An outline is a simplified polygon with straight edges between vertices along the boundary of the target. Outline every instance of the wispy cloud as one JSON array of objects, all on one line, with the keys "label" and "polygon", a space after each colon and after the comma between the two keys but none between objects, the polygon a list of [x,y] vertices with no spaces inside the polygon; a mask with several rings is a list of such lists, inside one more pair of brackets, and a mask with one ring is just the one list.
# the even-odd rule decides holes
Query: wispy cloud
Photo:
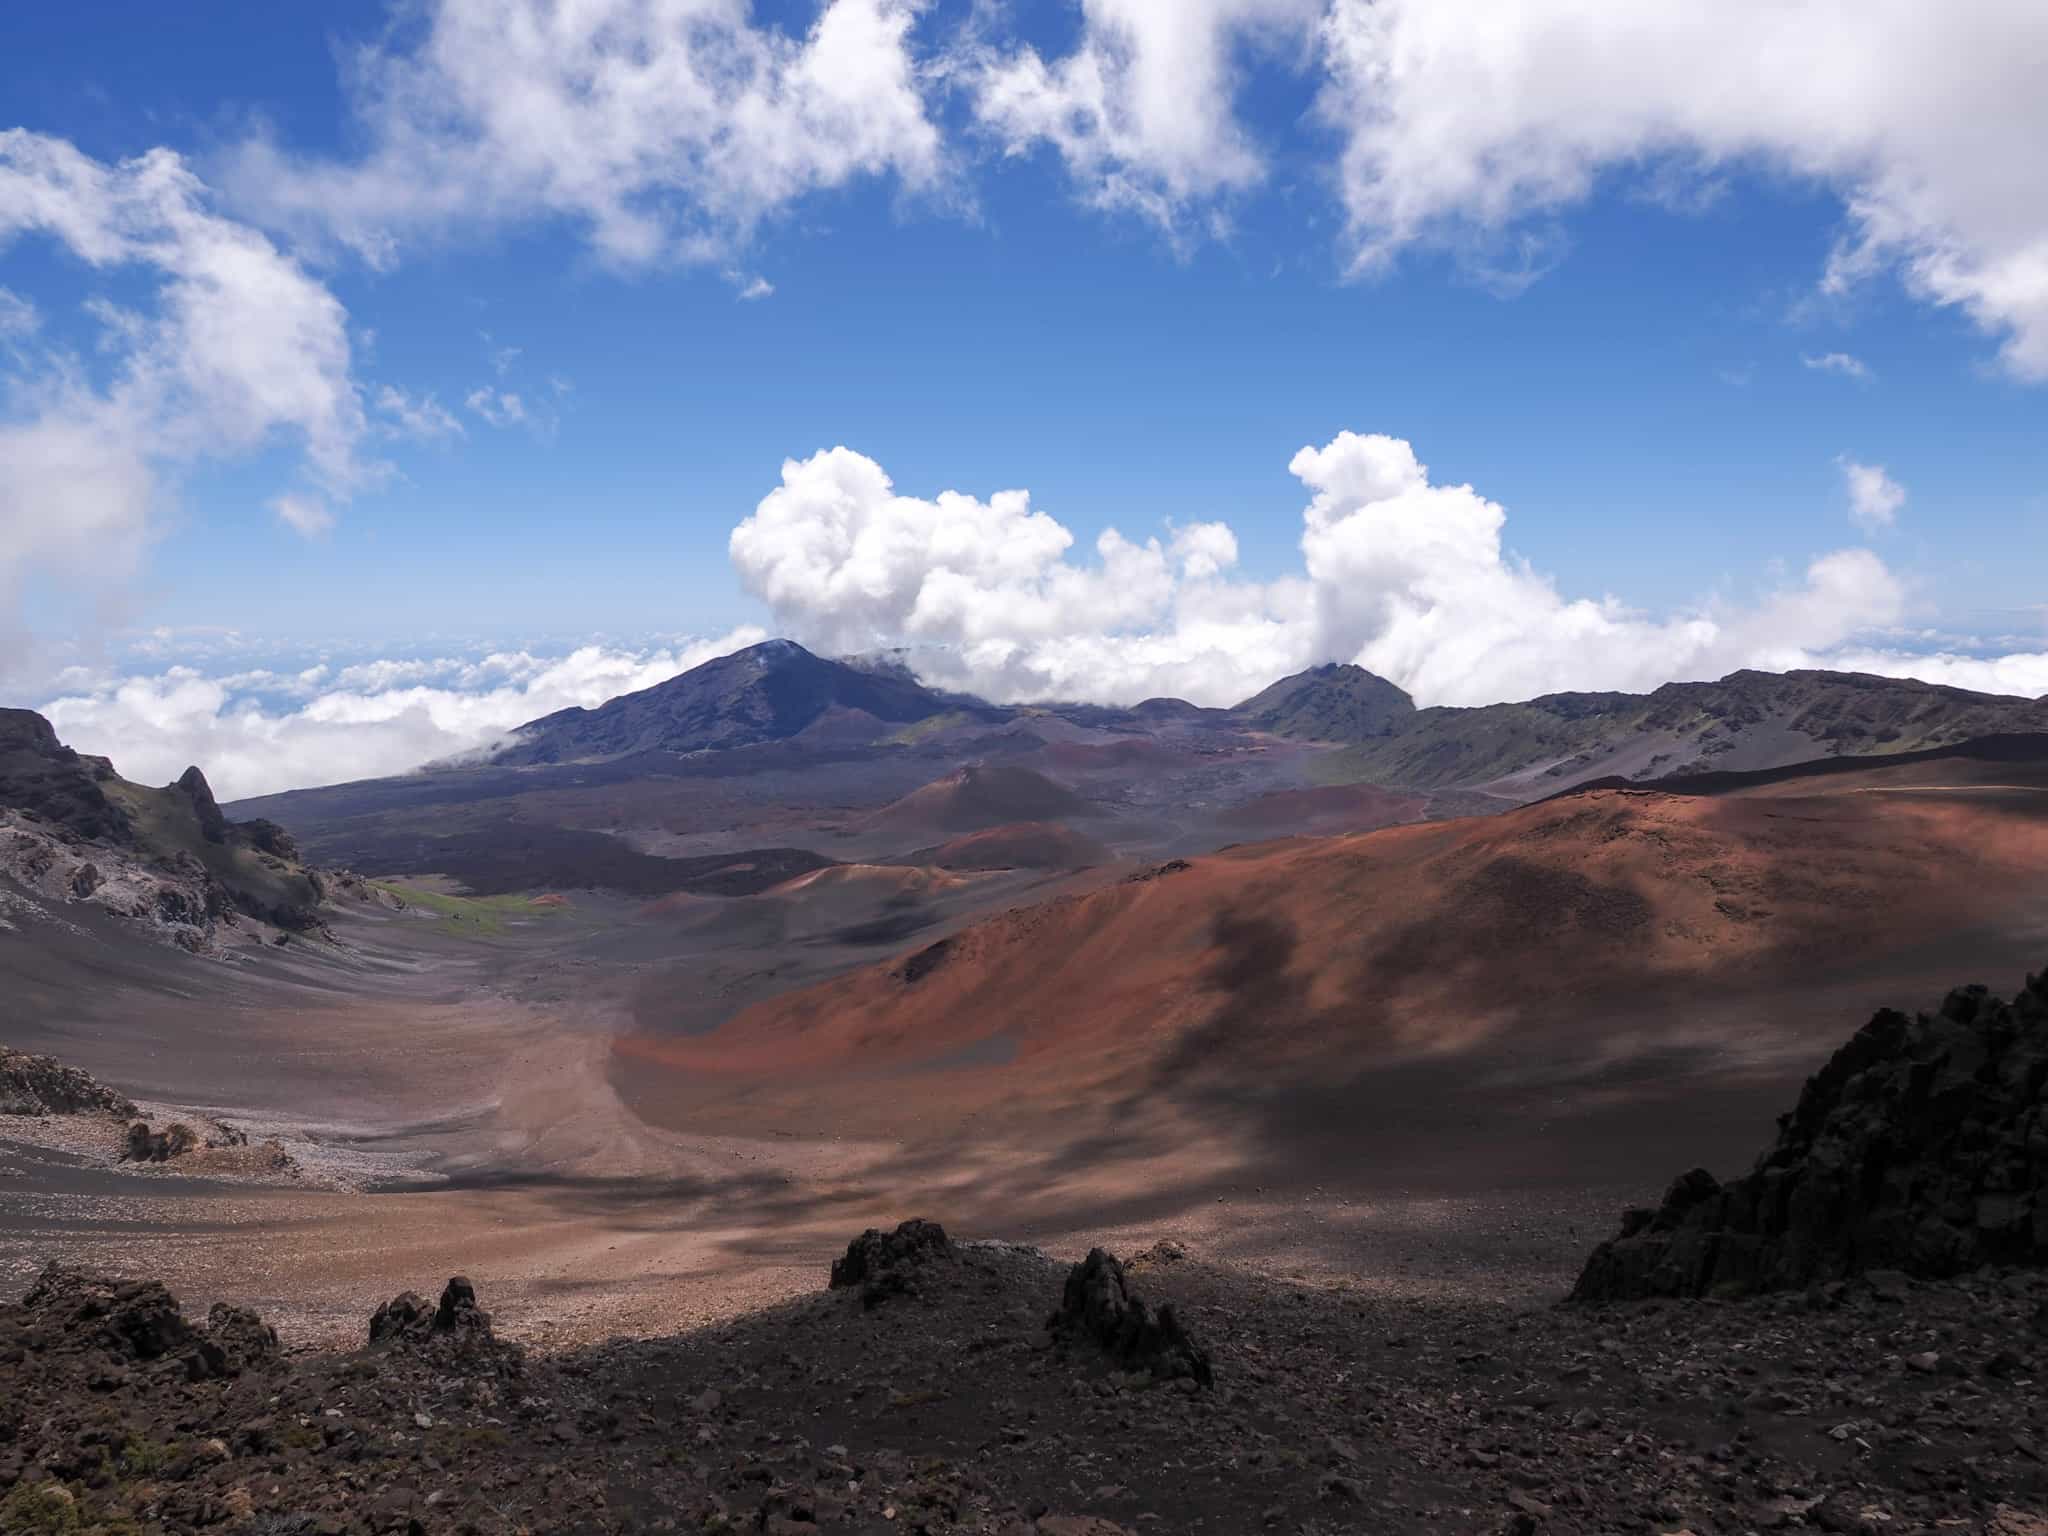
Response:
[{"label": "wispy cloud", "polygon": [[1809,370],[1830,372],[1862,382],[1868,382],[1874,378],[1874,373],[1861,359],[1849,354],[1837,351],[1818,355],[1802,355],[1802,363]]},{"label": "wispy cloud", "polygon": [[373,403],[383,429],[392,436],[427,442],[465,435],[461,422],[430,394],[416,398],[396,386],[384,384],[376,391]]},{"label": "wispy cloud", "polygon": [[331,532],[335,523],[334,514],[320,497],[306,493],[294,492],[282,494],[272,499],[269,506],[282,524],[307,539],[318,538]]}]

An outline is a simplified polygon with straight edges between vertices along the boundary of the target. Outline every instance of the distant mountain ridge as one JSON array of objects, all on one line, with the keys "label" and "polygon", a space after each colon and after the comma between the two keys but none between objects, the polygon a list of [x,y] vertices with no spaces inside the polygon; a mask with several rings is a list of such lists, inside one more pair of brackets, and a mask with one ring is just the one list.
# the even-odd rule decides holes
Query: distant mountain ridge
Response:
[{"label": "distant mountain ridge", "polygon": [[976,700],[959,700],[923,686],[903,670],[850,665],[820,657],[789,640],[770,640],[710,661],[650,688],[614,698],[594,709],[572,707],[522,725],[493,762],[512,767],[620,757],[647,751],[686,753],[756,745],[792,738],[834,709],[863,713],[886,725],[905,726],[951,711],[983,712],[992,722],[1008,715]]},{"label": "distant mountain ridge", "polygon": [[877,740],[926,723],[933,729],[1001,725],[1033,712],[1132,734],[1179,729],[1246,732],[1342,748],[1316,767],[1319,780],[1427,790],[1480,789],[1510,799],[1533,799],[1597,776],[1642,781],[1672,773],[1768,768],[1823,757],[1926,750],[1992,734],[2048,732],[2048,703],[1867,674],[1737,671],[1717,681],[1666,684],[1650,693],[1569,692],[1486,706],[1419,708],[1400,687],[1354,664],[1326,663],[1282,679],[1226,711],[1156,698],[1129,708],[1094,705],[1003,706],[929,688],[894,653],[834,662],[787,640],[773,640],[714,660],[660,684],[589,709],[568,709],[521,726],[493,764],[512,767],[618,760],[640,752],[684,754],[768,745],[812,731],[850,739],[849,722],[872,719]]},{"label": "distant mountain ridge", "polygon": [[1349,747],[1325,769],[1332,778],[1414,788],[1484,788],[1516,799],[1542,795],[1597,776],[1642,781],[1677,773],[1756,770],[1840,755],[1877,755],[1933,749],[1991,735],[2048,732],[2048,701],[1992,695],[1907,679],[1812,670],[1777,673],[1741,670],[1716,681],[1666,684],[1650,693],[1563,693],[1474,708],[1436,707],[1420,710],[1394,735]]}]

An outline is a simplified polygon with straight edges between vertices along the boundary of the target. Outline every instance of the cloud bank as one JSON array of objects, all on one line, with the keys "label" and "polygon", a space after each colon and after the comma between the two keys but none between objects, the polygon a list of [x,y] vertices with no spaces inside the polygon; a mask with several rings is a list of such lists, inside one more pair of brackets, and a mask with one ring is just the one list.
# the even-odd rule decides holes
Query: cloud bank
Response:
[{"label": "cloud bank", "polygon": [[[1017,489],[981,498],[949,490],[930,500],[899,494],[880,464],[843,446],[784,464],[780,483],[730,535],[730,556],[744,586],[769,606],[782,630],[830,652],[906,643],[929,679],[1003,700],[1058,698],[1123,703],[1162,694],[1211,705],[1231,704],[1282,675],[1327,660],[1352,661],[1400,684],[1425,704],[1476,705],[1573,689],[1649,689],[1670,680],[1719,676],[1737,668],[1837,665],[1851,653],[1880,670],[2036,693],[2048,691],[2048,657],[1974,658],[1847,648],[1901,623],[1908,605],[1904,583],[1870,550],[1846,547],[1812,558],[1800,578],[1742,603],[1708,599],[1681,616],[1648,616],[1611,597],[1570,597],[1504,547],[1505,509],[1470,486],[1435,483],[1405,440],[1344,432],[1322,446],[1303,447],[1289,466],[1305,487],[1300,572],[1269,583],[1234,578],[1237,540],[1224,523],[1198,523],[1140,540],[1105,530],[1088,561],[1073,558],[1074,535]],[[1877,497],[1895,513],[1903,492],[1872,469]]]},{"label": "cloud bank", "polygon": [[64,741],[80,750],[112,757],[119,772],[139,782],[166,783],[196,762],[221,800],[409,771],[425,762],[483,751],[518,725],[561,708],[596,705],[608,698],[654,685],[707,660],[766,638],[764,631],[746,626],[719,637],[639,650],[590,645],[554,659],[517,651],[472,658],[382,660],[334,669],[319,666],[288,674],[259,671],[208,677],[192,667],[175,667],[153,675],[81,680],[42,707]]}]

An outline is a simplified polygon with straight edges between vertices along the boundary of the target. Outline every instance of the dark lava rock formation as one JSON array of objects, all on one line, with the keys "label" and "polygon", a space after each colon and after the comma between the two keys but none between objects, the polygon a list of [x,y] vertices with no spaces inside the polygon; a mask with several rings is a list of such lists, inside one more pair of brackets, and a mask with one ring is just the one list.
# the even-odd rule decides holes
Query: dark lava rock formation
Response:
[{"label": "dark lava rock formation", "polygon": [[1933,1015],[1881,1010],[1805,1086],[1795,1111],[1781,1118],[1778,1140],[1748,1175],[1724,1185],[1702,1169],[1678,1178],[1658,1208],[1627,1213],[1620,1233],[1593,1252],[1572,1295],[1581,1301],[1738,1294],[1834,1281],[1866,1271],[1895,1270],[1923,1278],[1954,1276],[1988,1265],[2038,1265],[2048,1261],[2048,977],[2044,972],[2007,1004],[1977,985],[1953,991]]},{"label": "dark lava rock formation", "polygon": [[48,719],[26,709],[0,709],[0,805],[14,806],[80,837],[121,842],[133,836],[132,820],[124,809],[111,801],[102,786],[119,781],[108,759],[82,755],[62,745]]},{"label": "dark lava rock formation", "polygon": [[108,1113],[129,1116],[136,1114],[136,1106],[123,1096],[102,1085],[84,1071],[62,1064],[52,1057],[30,1054],[0,1046],[0,1115],[58,1115]]},{"label": "dark lava rock formation", "polygon": [[192,1382],[227,1377],[277,1357],[277,1336],[252,1311],[216,1304],[204,1329],[189,1324],[171,1293],[159,1281],[122,1279],[52,1262],[44,1269],[20,1305],[22,1344],[35,1351],[84,1353],[98,1356],[102,1362],[100,1381],[110,1383],[117,1378],[106,1373],[170,1360]]},{"label": "dark lava rock formation", "polygon": [[924,1219],[910,1219],[888,1233],[872,1227],[850,1242],[846,1254],[832,1264],[829,1286],[835,1290],[859,1287],[864,1307],[873,1307],[893,1296],[917,1293],[917,1271],[931,1262],[953,1256],[952,1244],[940,1224]]},{"label": "dark lava rock formation", "polygon": [[372,1348],[397,1348],[442,1357],[497,1357],[510,1366],[518,1364],[519,1347],[498,1340],[493,1333],[491,1315],[479,1306],[472,1282],[458,1275],[447,1282],[437,1305],[431,1305],[415,1292],[405,1292],[379,1307],[369,1323],[368,1342]]},{"label": "dark lava rock formation", "polygon": [[122,1156],[125,1161],[163,1163],[184,1155],[201,1145],[199,1136],[191,1127],[181,1122],[175,1122],[158,1131],[153,1131],[147,1122],[139,1120],[129,1124]]},{"label": "dark lava rock formation", "polygon": [[1188,1379],[1203,1386],[1213,1385],[1213,1371],[1207,1354],[1189,1340],[1172,1305],[1162,1305],[1155,1312],[1129,1284],[1123,1264],[1104,1249],[1095,1248],[1069,1271],[1059,1309],[1049,1318],[1047,1326],[1057,1336],[1091,1340],[1127,1369],[1145,1371],[1158,1380]]},{"label": "dark lava rock formation", "polygon": [[[437,1309],[413,1297],[398,1337],[373,1349],[276,1351],[255,1315],[218,1306],[203,1329],[183,1322],[162,1286],[57,1270],[20,1303],[0,1298],[0,1531],[109,1536],[507,1536],[513,1532],[795,1536],[1240,1536],[1471,1536],[1784,1531],[2041,1536],[2048,1492],[2041,1382],[2048,1341],[2030,1322],[2048,1300],[2048,1269],[1973,1272],[1954,1281],[1851,1285],[1823,1307],[1784,1293],[1726,1305],[1503,1308],[1498,1302],[1303,1286],[1155,1248],[1143,1283],[1201,1329],[1218,1365],[1215,1390],[1110,1367],[1094,1347],[1048,1348],[1039,1324],[1068,1267],[1015,1243],[963,1243],[928,1259],[917,1304],[871,1312],[822,1290],[675,1335],[534,1353],[515,1379],[492,1353],[435,1349]],[[458,1285],[446,1298],[451,1319],[474,1309],[474,1293]]]}]

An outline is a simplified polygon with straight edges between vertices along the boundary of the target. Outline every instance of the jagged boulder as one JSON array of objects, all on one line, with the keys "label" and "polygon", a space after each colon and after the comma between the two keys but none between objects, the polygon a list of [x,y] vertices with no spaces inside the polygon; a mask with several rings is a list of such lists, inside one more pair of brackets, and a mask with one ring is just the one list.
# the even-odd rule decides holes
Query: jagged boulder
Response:
[{"label": "jagged boulder", "polygon": [[132,1117],[137,1107],[127,1098],[102,1085],[84,1071],[64,1065],[51,1057],[25,1053],[0,1046],[0,1113],[32,1116],[106,1113]]},{"label": "jagged boulder", "polygon": [[266,818],[257,818],[233,824],[252,849],[294,864],[302,861],[300,848],[291,834],[279,824]]},{"label": "jagged boulder", "polygon": [[124,1360],[153,1361],[190,1347],[196,1332],[180,1312],[176,1299],[159,1281],[122,1279],[52,1261],[42,1272],[21,1303],[35,1334],[52,1347],[96,1347]]},{"label": "jagged boulder", "polygon": [[516,1365],[520,1353],[517,1346],[499,1341],[493,1332],[491,1314],[480,1308],[472,1282],[458,1275],[448,1281],[437,1304],[430,1304],[417,1293],[406,1291],[379,1307],[369,1323],[368,1344],[373,1349],[398,1348],[451,1360],[480,1359]]},{"label": "jagged boulder", "polygon": [[146,1121],[137,1120],[128,1127],[122,1156],[125,1161],[162,1163],[184,1155],[201,1145],[200,1136],[190,1126],[177,1121],[160,1130],[153,1130]]},{"label": "jagged boulder", "polygon": [[1619,1233],[1591,1254],[1572,1296],[1597,1302],[1659,1296],[1731,1295],[1831,1281],[1874,1270],[1895,1270],[1926,1278],[1954,1275],[1987,1264],[2048,1264],[2048,974],[2044,972],[2007,1004],[1977,985],[1953,991],[1935,1014],[1879,1011],[1805,1086],[1794,1112],[1781,1118],[1777,1139],[1748,1175],[1725,1184],[1697,1168],[1674,1182],[1659,1207],[1626,1213]]},{"label": "jagged boulder", "polygon": [[829,1289],[860,1288],[863,1305],[871,1308],[894,1296],[916,1293],[917,1272],[935,1260],[952,1256],[952,1244],[940,1224],[922,1218],[904,1221],[890,1233],[872,1227],[850,1242],[846,1254],[831,1265]]},{"label": "jagged boulder", "polygon": [[225,843],[227,836],[228,824],[201,769],[195,765],[188,767],[173,787],[183,793],[191,805],[203,837],[211,843]]},{"label": "jagged boulder", "polygon": [[269,1363],[280,1354],[280,1344],[276,1331],[251,1309],[217,1302],[209,1310],[206,1331],[207,1340],[223,1358],[229,1371],[236,1372]]},{"label": "jagged boulder", "polygon": [[1213,1370],[1206,1353],[1189,1339],[1170,1303],[1153,1310],[1131,1286],[1123,1264],[1105,1249],[1095,1248],[1068,1272],[1060,1306],[1046,1324],[1058,1338],[1090,1341],[1127,1369],[1148,1371],[1156,1380],[1188,1378],[1203,1386],[1213,1385]]}]

